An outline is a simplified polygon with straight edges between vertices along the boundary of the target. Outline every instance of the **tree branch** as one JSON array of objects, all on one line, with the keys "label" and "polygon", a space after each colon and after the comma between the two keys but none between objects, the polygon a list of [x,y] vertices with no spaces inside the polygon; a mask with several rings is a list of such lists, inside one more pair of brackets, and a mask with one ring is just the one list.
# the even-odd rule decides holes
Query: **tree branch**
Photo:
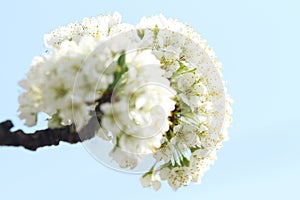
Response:
[{"label": "tree branch", "polygon": [[98,127],[97,124],[99,123],[96,117],[94,117],[89,121],[88,125],[83,128],[80,132],[80,135],[76,130],[75,125],[69,125],[61,128],[51,129],[50,128],[42,130],[39,130],[33,133],[25,133],[21,129],[13,132],[11,130],[14,126],[10,120],[0,123],[0,146],[22,146],[29,150],[35,151],[37,148],[47,146],[55,145],[59,145],[60,141],[63,141],[68,143],[73,144],[87,140],[93,138]]},{"label": "tree branch", "polygon": [[52,129],[50,128],[42,130],[35,131],[34,133],[26,133],[22,130],[18,130],[13,132],[11,130],[15,125],[9,120],[0,123],[0,146],[22,146],[29,150],[35,151],[37,148],[46,146],[59,145],[60,141],[63,141],[68,143],[73,144],[84,141],[90,139],[94,137],[97,130],[99,130],[101,122],[102,112],[100,109],[100,105],[106,102],[110,102],[112,93],[110,91],[106,91],[103,95],[102,98],[97,100],[97,105],[95,109],[96,112],[94,113],[86,126],[82,128],[78,133],[74,124],[58,128]]}]

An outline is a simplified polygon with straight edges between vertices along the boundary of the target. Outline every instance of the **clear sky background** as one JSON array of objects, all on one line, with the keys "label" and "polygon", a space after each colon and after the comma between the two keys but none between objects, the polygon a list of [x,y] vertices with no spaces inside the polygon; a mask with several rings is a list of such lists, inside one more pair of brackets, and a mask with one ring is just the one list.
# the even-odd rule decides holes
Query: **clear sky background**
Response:
[{"label": "clear sky background", "polygon": [[16,82],[24,78],[33,57],[42,53],[45,49],[43,45],[43,35],[60,25],[103,13],[118,11],[123,15],[123,21],[136,24],[142,16],[150,16],[161,13],[169,17],[176,18],[191,25],[208,40],[209,45],[216,51],[219,60],[223,63],[225,77],[228,82],[229,93],[234,97],[234,122],[230,130],[230,139],[221,150],[217,162],[205,175],[202,184],[183,188],[175,193],[165,183],[159,193],[148,189],[142,189],[139,183],[139,176],[117,172],[101,165],[88,154],[81,144],[71,145],[62,142],[58,147],[45,147],[33,153],[22,148],[0,147],[0,199],[22,200],[87,199],[173,199],[235,200],[270,199],[274,200],[291,199],[300,199],[299,189],[300,169],[299,149],[300,131],[299,57],[300,37],[300,3],[296,0],[244,0],[210,1],[192,0],[99,1],[94,0],[74,1],[65,0],[39,1],[30,0],[24,1],[1,1],[0,12],[1,25],[0,38],[0,56],[1,60],[0,73],[0,89],[1,95],[0,122],[11,118],[18,128],[25,128],[17,117],[17,98],[21,91]]}]

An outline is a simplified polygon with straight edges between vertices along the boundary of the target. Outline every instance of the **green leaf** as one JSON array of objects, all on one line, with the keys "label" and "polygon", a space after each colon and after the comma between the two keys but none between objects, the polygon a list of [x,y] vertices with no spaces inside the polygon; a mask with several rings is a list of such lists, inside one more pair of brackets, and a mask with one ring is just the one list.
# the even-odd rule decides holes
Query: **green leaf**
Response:
[{"label": "green leaf", "polygon": [[125,65],[126,59],[126,55],[123,51],[121,55],[118,59],[118,65],[122,67]]},{"label": "green leaf", "polygon": [[122,52],[122,53],[118,59],[117,62],[118,65],[117,69],[114,73],[114,80],[112,84],[108,87],[108,91],[112,91],[118,82],[121,78],[121,77],[124,73],[128,71],[128,66],[126,64],[126,56],[125,52]]},{"label": "green leaf", "polygon": [[159,32],[159,28],[157,24],[156,24],[153,30],[154,38],[155,40],[157,37]]},{"label": "green leaf", "polygon": [[182,162],[183,166],[189,167],[190,166],[190,162],[187,158],[183,156]]},{"label": "green leaf", "polygon": [[140,39],[142,40],[144,38],[144,34],[145,34],[144,30],[137,30],[137,33]]}]

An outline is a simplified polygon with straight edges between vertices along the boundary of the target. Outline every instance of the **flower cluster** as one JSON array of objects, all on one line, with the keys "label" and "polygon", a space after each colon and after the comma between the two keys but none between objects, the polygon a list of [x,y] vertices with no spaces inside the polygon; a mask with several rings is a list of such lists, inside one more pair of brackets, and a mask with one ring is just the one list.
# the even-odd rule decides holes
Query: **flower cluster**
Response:
[{"label": "flower cluster", "polygon": [[[112,141],[115,147],[111,154],[112,158],[123,157],[123,154],[138,154],[138,157],[125,160],[119,163],[122,168],[123,166],[132,168],[136,167],[138,158],[153,152],[152,150],[160,147],[164,132],[168,131],[169,127],[168,117],[175,106],[175,101],[171,100],[175,97],[175,92],[170,86],[169,80],[163,77],[164,71],[160,67],[159,63],[154,63],[158,60],[149,52],[145,52],[134,56],[135,60],[127,60],[128,72],[123,75],[115,89],[110,103],[101,104],[101,109],[104,114],[101,123],[102,127],[113,134]],[[153,59],[144,59],[148,57]],[[152,61],[149,63],[146,61]],[[104,138],[108,138],[106,135]]]},{"label": "flower cluster", "polygon": [[[101,130],[97,131],[97,136],[109,142],[114,146],[109,155],[121,168],[134,169],[147,155],[152,154],[154,162],[150,170],[141,177],[141,182],[144,187],[151,187],[157,191],[161,186],[160,180],[166,180],[171,187],[175,190],[192,182],[199,184],[204,173],[216,159],[217,153],[228,136],[227,131],[231,121],[231,99],[227,94],[221,71],[222,65],[217,61],[214,51],[206,45],[206,41],[191,27],[174,19],[168,19],[161,15],[148,18],[144,17],[136,26],[122,23],[120,14],[116,13],[111,15],[87,18],[82,21],[63,26],[45,35],[45,45],[50,49],[45,55],[34,58],[29,72],[26,79],[19,83],[25,91],[19,98],[20,108],[20,118],[25,120],[26,125],[31,126],[36,125],[38,113],[43,112],[49,115],[48,126],[54,128],[72,124],[79,130],[86,126],[91,118],[91,113],[95,112],[99,119]],[[111,98],[107,101],[100,101],[108,96]]]}]

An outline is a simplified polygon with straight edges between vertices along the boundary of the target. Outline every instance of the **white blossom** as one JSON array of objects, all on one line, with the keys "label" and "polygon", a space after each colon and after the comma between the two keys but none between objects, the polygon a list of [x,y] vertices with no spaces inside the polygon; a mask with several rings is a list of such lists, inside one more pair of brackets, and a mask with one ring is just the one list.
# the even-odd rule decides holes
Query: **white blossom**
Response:
[{"label": "white blossom", "polygon": [[160,189],[161,185],[160,181],[158,176],[151,173],[147,173],[149,174],[146,174],[140,178],[140,181],[143,187],[151,187],[156,191]]},{"label": "white blossom", "polygon": [[115,13],[112,15],[105,15],[107,16],[99,15],[98,17],[86,18],[80,23],[77,22],[68,24],[69,25],[59,27],[59,28],[44,36],[44,41],[46,46],[50,48],[59,48],[63,41],[70,40],[70,41],[79,42],[83,36],[88,35],[93,37],[98,40],[100,39],[102,40],[109,36],[109,31],[117,25],[121,23],[121,16],[119,13]]},{"label": "white blossom", "polygon": [[174,149],[173,151],[173,146],[169,143],[163,143],[160,147],[160,148],[155,151],[153,155],[153,156],[156,160],[157,161],[162,161],[162,160],[166,163],[167,163],[172,159],[173,153]]},{"label": "white blossom", "polygon": [[178,188],[179,188],[183,186],[188,186],[192,178],[192,176],[188,167],[174,167],[170,172],[170,173],[167,179],[169,184],[175,192]]},{"label": "white blossom", "polygon": [[109,155],[113,158],[113,160],[117,162],[121,168],[128,168],[132,169],[136,167],[138,163],[140,158],[135,155],[124,151],[121,148],[117,147],[111,151]]},{"label": "white blossom", "polygon": [[182,152],[184,152],[191,147],[199,147],[201,144],[199,136],[197,135],[198,131],[199,131],[197,127],[191,124],[181,124],[174,127],[175,138],[174,136],[171,141],[174,145],[178,145],[178,146]]}]

